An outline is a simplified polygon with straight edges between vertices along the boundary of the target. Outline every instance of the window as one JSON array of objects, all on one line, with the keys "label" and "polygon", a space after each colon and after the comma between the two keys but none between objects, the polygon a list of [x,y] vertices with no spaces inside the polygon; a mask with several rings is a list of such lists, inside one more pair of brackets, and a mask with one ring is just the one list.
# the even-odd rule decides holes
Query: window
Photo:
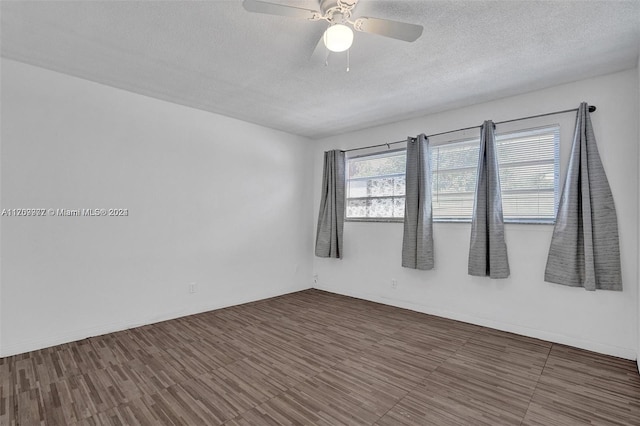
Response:
[{"label": "window", "polygon": [[406,151],[402,149],[382,153],[351,158],[347,159],[346,176],[346,220],[404,220]]},{"label": "window", "polygon": [[[554,223],[558,200],[559,162],[559,126],[553,126],[496,135],[496,141],[500,171],[504,222],[517,222]],[[347,185],[346,220],[402,220],[404,216],[405,172],[406,154],[404,149],[384,153],[351,158],[347,159]],[[479,139],[474,139],[435,145],[431,147],[433,213],[435,221],[469,221],[472,214],[476,181]]]},{"label": "window", "polygon": [[431,147],[432,185],[433,209],[434,219],[454,221],[459,220],[470,220],[472,215],[475,192],[479,146],[479,139],[475,139],[439,145]]}]

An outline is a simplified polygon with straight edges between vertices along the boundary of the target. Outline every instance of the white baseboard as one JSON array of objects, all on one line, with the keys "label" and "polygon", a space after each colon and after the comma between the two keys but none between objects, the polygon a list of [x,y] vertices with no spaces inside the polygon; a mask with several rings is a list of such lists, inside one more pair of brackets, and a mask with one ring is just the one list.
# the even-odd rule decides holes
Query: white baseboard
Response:
[{"label": "white baseboard", "polygon": [[4,357],[24,353],[49,347],[115,332],[191,315],[262,300],[280,296],[305,290],[312,287],[289,289],[277,294],[261,294],[250,297],[240,297],[231,302],[223,303],[212,303],[159,314],[152,317],[140,319],[130,319],[91,327],[72,330],[45,338],[31,339],[27,339],[7,345],[3,345],[0,357]]},{"label": "white baseboard", "polygon": [[[420,304],[414,302],[395,299],[373,294],[358,294],[332,288],[327,286],[315,285],[316,289],[397,307],[423,313],[460,321],[526,336],[600,353],[630,360],[639,359],[635,349],[615,346],[576,338],[560,334],[532,328],[524,327],[520,325],[502,322],[457,312],[450,311],[431,306]],[[640,372],[640,359],[638,364]]]}]

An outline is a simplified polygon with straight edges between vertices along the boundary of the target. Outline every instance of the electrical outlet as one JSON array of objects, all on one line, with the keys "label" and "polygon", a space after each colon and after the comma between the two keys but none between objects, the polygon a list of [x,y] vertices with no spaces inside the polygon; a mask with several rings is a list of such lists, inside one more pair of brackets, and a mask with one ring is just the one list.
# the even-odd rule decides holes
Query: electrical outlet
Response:
[{"label": "electrical outlet", "polygon": [[392,279],[391,282],[391,287],[394,289],[396,289],[398,285],[397,281],[396,279]]},{"label": "electrical outlet", "polygon": [[313,282],[314,284],[318,284],[318,275],[317,273],[313,275]]},{"label": "electrical outlet", "polygon": [[192,293],[196,293],[197,287],[195,282],[193,282],[189,284],[189,293],[194,294]]}]

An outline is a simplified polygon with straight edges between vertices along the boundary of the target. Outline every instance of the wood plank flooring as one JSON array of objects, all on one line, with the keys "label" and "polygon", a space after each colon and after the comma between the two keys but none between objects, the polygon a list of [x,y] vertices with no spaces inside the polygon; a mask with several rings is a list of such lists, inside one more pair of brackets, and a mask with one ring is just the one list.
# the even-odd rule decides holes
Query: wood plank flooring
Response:
[{"label": "wood plank flooring", "polygon": [[640,425],[640,376],[632,362],[481,327],[319,291],[309,290],[289,295],[177,319],[0,359],[0,425],[342,425]]}]

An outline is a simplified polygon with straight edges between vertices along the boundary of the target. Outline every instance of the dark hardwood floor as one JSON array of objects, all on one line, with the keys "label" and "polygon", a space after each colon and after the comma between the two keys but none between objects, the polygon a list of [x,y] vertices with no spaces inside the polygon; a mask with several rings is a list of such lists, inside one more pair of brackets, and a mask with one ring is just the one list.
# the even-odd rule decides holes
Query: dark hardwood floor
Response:
[{"label": "dark hardwood floor", "polygon": [[610,425],[640,425],[640,378],[635,363],[547,342],[315,290],[307,291],[150,325],[0,359],[0,425],[98,425],[220,425],[340,425],[562,425],[585,424]]}]

